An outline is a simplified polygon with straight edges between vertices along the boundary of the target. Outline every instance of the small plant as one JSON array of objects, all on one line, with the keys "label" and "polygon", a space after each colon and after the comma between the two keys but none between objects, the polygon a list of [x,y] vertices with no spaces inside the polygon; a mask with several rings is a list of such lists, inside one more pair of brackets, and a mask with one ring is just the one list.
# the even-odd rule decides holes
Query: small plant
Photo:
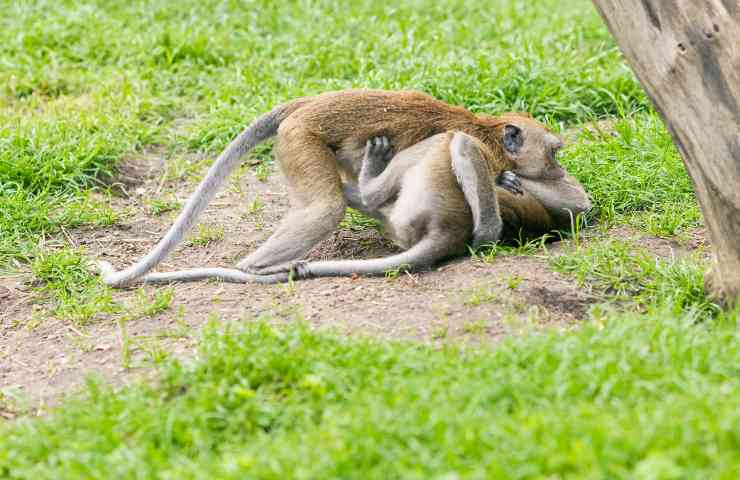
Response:
[{"label": "small plant", "polygon": [[464,333],[471,335],[480,335],[485,333],[487,329],[486,322],[482,319],[477,319],[479,320],[468,321],[464,323],[462,329]]},{"label": "small plant", "polygon": [[521,283],[522,283],[523,279],[522,277],[516,274],[512,274],[506,277],[506,287],[510,290],[516,290]]},{"label": "small plant", "polygon": [[372,228],[376,228],[380,225],[378,221],[369,217],[354,209],[348,208],[344,218],[340,223],[339,228],[342,229],[354,231],[363,231]]},{"label": "small plant", "polygon": [[70,320],[78,324],[85,324],[101,314],[110,314],[119,311],[120,307],[112,298],[111,289],[103,284],[97,275],[93,275],[91,266],[79,250],[63,249],[56,251],[40,253],[33,262],[31,268],[34,275],[41,285],[39,291],[51,296],[55,304],[52,311],[57,317]]},{"label": "small plant", "polygon": [[258,197],[249,202],[247,209],[247,215],[254,215],[261,212],[264,208],[264,202]]},{"label": "small plant", "polygon": [[387,280],[393,280],[399,278],[400,274],[406,272],[411,266],[407,264],[402,264],[395,268],[386,270],[384,275]]},{"label": "small plant", "polygon": [[521,236],[514,240],[514,245],[509,245],[498,242],[483,245],[476,251],[470,250],[472,257],[486,263],[492,263],[497,256],[529,256],[537,254],[539,252],[547,252],[546,247],[546,242],[552,238],[552,234],[545,234],[543,236],[528,240]]},{"label": "small plant", "polygon": [[488,303],[496,301],[498,297],[497,294],[491,286],[485,286],[481,285],[467,291],[464,296],[463,304],[469,306],[478,306],[484,303]]},{"label": "small plant", "polygon": [[174,199],[165,200],[159,199],[155,199],[150,201],[149,208],[150,212],[154,215],[159,216],[171,211],[178,210],[181,206],[180,202]]},{"label": "small plant", "polygon": [[261,182],[265,182],[269,176],[269,170],[268,166],[264,163],[258,163],[254,168],[254,174],[256,179]]},{"label": "small plant", "polygon": [[198,227],[198,231],[197,235],[189,240],[188,244],[192,246],[199,246],[204,247],[214,242],[223,240],[224,236],[224,231],[223,227],[218,227],[200,224]]}]

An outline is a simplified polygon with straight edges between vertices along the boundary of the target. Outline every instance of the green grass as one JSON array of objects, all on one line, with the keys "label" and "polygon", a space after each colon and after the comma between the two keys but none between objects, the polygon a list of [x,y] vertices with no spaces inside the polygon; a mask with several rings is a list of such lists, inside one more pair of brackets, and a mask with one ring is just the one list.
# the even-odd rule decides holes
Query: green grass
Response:
[{"label": "green grass", "polygon": [[594,209],[591,213],[592,217],[608,223],[625,222],[655,235],[672,236],[700,225],[701,217],[689,177],[668,133],[656,114],[650,113],[616,120],[613,126],[607,129],[592,131],[584,129],[579,140],[567,149],[563,156],[563,165],[583,183],[594,200]]},{"label": "green grass", "polygon": [[68,319],[78,324],[88,323],[96,318],[118,312],[121,308],[112,298],[111,288],[103,285],[91,272],[92,268],[88,261],[78,252],[66,249],[57,251],[46,251],[36,256],[32,265],[32,271],[37,280],[43,284],[41,291],[42,297],[48,297],[54,305],[52,311],[56,316]]},{"label": "green grass", "polygon": [[550,262],[556,270],[575,276],[582,286],[586,286],[614,301],[633,303],[642,308],[659,305],[672,305],[677,315],[683,309],[692,309],[705,314],[716,314],[720,309],[707,298],[704,289],[704,272],[708,267],[708,263],[701,258],[701,252],[678,258],[655,258],[646,248],[635,245],[640,242],[608,238],[592,240],[587,247],[575,247],[561,255],[552,256]]},{"label": "green grass", "polygon": [[40,419],[22,419],[1,428],[0,473],[9,478],[521,478],[630,478],[645,479],[736,478],[740,471],[740,382],[737,369],[740,353],[735,313],[702,325],[690,314],[675,316],[665,309],[647,316],[619,315],[566,334],[550,332],[510,339],[492,349],[441,349],[400,343],[343,339],[295,325],[275,330],[261,322],[232,325],[223,332],[207,328],[197,363],[165,362],[154,385],[137,384],[115,393],[101,383],[89,383],[84,396]]}]

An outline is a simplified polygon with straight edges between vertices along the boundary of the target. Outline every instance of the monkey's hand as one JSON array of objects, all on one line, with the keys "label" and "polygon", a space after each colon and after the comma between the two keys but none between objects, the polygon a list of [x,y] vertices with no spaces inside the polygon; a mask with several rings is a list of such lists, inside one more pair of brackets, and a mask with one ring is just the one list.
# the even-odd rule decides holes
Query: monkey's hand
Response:
[{"label": "monkey's hand", "polygon": [[504,171],[496,178],[496,184],[516,195],[520,195],[523,194],[523,188],[520,180],[514,172],[510,171]]}]

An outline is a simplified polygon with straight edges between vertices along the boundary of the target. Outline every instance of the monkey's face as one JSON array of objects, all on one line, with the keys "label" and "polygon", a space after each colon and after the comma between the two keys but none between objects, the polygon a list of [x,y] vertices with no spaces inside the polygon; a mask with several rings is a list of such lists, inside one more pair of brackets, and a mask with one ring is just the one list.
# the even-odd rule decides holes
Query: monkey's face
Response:
[{"label": "monkey's face", "polygon": [[563,177],[565,172],[556,158],[556,154],[563,146],[562,140],[547,129],[544,125],[525,115],[506,114],[502,132],[502,144],[504,153],[516,166],[513,172],[524,178],[537,179],[558,179]]}]

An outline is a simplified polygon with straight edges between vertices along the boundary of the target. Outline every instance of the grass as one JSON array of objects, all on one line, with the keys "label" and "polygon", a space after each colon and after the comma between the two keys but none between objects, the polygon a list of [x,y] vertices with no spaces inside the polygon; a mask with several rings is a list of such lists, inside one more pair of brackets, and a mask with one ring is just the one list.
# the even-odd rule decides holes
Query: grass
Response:
[{"label": "grass", "polygon": [[737,444],[740,424],[740,384],[737,373],[740,351],[734,313],[711,323],[697,324],[693,314],[674,315],[668,310],[645,316],[622,314],[566,334],[550,333],[508,339],[494,349],[435,348],[408,344],[341,338],[297,325],[276,329],[258,321],[206,329],[197,363],[165,360],[156,383],[135,385],[116,392],[98,382],[89,383],[82,398],[70,401],[44,419],[22,419],[1,429],[0,472],[10,478],[312,478],[735,478],[740,472]]},{"label": "grass", "polygon": [[[375,2],[326,0],[312,3],[251,1],[240,5],[189,0],[176,5],[156,0],[133,4],[121,1],[53,2],[40,0],[32,2],[3,2],[5,13],[0,31],[0,86],[0,187],[2,255],[0,262],[28,261],[38,253],[38,240],[66,228],[102,221],[94,214],[82,219],[68,213],[66,205],[90,187],[102,187],[97,179],[109,174],[124,155],[134,155],[147,145],[163,146],[165,151],[218,151],[253,117],[275,104],[302,95],[355,86],[420,89],[477,111],[527,110],[557,127],[617,113],[645,110],[648,101],[624,64],[597,15],[584,1],[541,0],[530,5],[514,5],[501,1],[490,7],[491,16],[479,15],[477,6],[456,0],[437,2],[416,1],[380,8]],[[51,221],[45,221],[49,207],[58,206],[62,212]],[[537,14],[542,8],[554,13],[546,22]],[[264,177],[266,170],[257,165],[257,176]]]},{"label": "grass", "polygon": [[700,257],[701,251],[681,258],[655,258],[646,248],[637,246],[631,241],[609,238],[592,241],[588,246],[575,248],[562,255],[551,256],[551,263],[555,269],[575,276],[581,285],[594,289],[599,293],[607,294],[609,299],[619,302],[629,302],[641,307],[670,304],[675,308],[677,313],[684,309],[693,309],[706,314],[716,314],[720,309],[707,298],[704,289],[704,272],[708,267],[707,262]]},{"label": "grass", "polygon": [[667,131],[655,113],[646,113],[616,120],[608,130],[596,130],[584,129],[578,141],[566,150],[563,159],[564,166],[584,184],[595,203],[591,216],[602,222],[613,223],[629,223],[652,234],[663,236],[672,236],[700,225],[701,219],[689,177]]}]

